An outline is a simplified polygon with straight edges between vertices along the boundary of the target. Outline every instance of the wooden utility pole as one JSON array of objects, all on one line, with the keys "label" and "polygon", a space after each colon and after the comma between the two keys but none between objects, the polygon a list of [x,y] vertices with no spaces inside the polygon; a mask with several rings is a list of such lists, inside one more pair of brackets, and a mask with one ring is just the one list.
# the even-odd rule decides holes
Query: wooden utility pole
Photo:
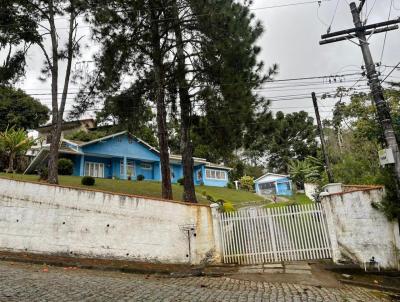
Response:
[{"label": "wooden utility pole", "polygon": [[357,38],[362,52],[369,81],[369,85],[371,89],[374,102],[378,115],[379,122],[384,130],[384,134],[387,146],[390,148],[393,153],[395,163],[394,166],[397,182],[400,183],[400,156],[398,144],[393,127],[390,111],[388,106],[384,99],[383,90],[375,66],[368,43],[367,35],[395,30],[399,28],[399,26],[395,24],[400,23],[400,17],[399,19],[382,22],[370,25],[363,25],[361,20],[360,13],[366,1],[361,1],[359,8],[354,2],[350,3],[350,7],[353,18],[354,28],[331,33],[320,36],[324,40],[320,41],[320,45],[341,41]]},{"label": "wooden utility pole", "polygon": [[328,177],[328,179],[330,183],[334,183],[334,179],[332,171],[330,165],[330,163],[325,144],[325,140],[320,117],[318,105],[316,96],[315,92],[312,92],[312,96],[313,104],[315,111],[316,118],[317,122],[318,130],[321,142],[321,146],[324,157],[325,165]]}]

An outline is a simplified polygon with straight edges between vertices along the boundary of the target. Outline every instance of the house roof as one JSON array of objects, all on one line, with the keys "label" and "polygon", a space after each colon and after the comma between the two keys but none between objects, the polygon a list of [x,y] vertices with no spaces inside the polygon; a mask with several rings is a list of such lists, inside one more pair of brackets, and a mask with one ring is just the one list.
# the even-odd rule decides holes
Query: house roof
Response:
[{"label": "house roof", "polygon": [[[82,147],[90,145],[113,138],[119,136],[127,134],[132,137],[140,143],[148,147],[151,151],[155,152],[159,155],[160,151],[156,148],[150,145],[141,139],[133,135],[128,131],[122,131],[117,133],[105,136],[88,142],[84,142],[66,139],[62,139],[61,141],[77,147]],[[232,168],[227,167],[223,165],[212,163],[203,158],[193,157],[194,162],[198,164],[203,164],[207,167],[226,170],[232,170]],[[59,148],[60,153],[79,154],[84,154],[76,149],[69,147],[62,143],[60,149]],[[176,160],[181,161],[183,156],[174,154],[170,154],[170,160]],[[45,146],[40,149],[49,151],[49,146]]]},{"label": "house roof", "polygon": [[266,173],[255,180],[253,181],[256,182],[266,177],[267,176],[275,176],[283,178],[289,178],[289,175],[285,175],[281,174],[272,173],[268,172],[270,173]]},{"label": "house roof", "polygon": [[[69,129],[82,125],[82,123],[90,121],[91,122],[95,123],[95,120],[93,119],[80,119],[82,120],[67,121],[63,121],[62,125],[62,129],[65,130],[65,129]],[[36,130],[40,132],[47,131],[45,130],[50,130],[53,125],[52,123],[48,123],[50,124],[46,124],[35,129]]]}]

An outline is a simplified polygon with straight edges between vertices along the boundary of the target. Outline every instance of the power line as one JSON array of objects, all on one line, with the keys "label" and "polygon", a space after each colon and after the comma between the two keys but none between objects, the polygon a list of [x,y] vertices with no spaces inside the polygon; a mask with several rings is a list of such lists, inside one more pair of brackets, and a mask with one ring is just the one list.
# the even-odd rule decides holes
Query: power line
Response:
[{"label": "power line", "polygon": [[332,25],[334,21],[337,11],[340,1],[341,0],[337,0],[336,6],[334,12],[334,13],[331,20],[330,24],[327,31],[329,33],[331,30]]},{"label": "power line", "polygon": [[[291,7],[303,5],[315,4],[319,4],[322,2],[329,2],[332,0],[320,0],[316,1],[309,1],[299,2],[287,4],[269,6],[254,8],[248,8],[248,10],[253,11],[282,8],[287,7]],[[214,12],[215,13],[199,14],[191,14],[192,17],[196,17],[211,16],[225,14],[225,12],[216,13]],[[149,20],[149,22],[156,22],[167,21],[180,20],[180,18],[176,18],[171,17],[167,18],[153,20]],[[120,11],[116,10],[115,12],[140,12],[140,10],[135,10],[129,9],[127,10]],[[7,25],[3,24],[5,25],[0,25],[0,27],[12,27],[15,25],[9,24],[11,25]],[[86,26],[78,26],[75,28],[85,28],[92,27],[88,25]],[[59,30],[69,29],[69,27],[60,27],[56,29]],[[56,19],[61,19],[64,17],[59,17]],[[40,29],[37,31],[47,31],[45,30],[40,30]],[[69,20],[69,18],[65,17],[66,20]]]},{"label": "power line", "polygon": [[[381,53],[380,62],[382,62],[384,54],[384,52],[386,44],[387,36],[388,32],[386,30],[384,37],[384,39]],[[393,5],[393,0],[391,0],[391,4],[389,10],[388,18],[387,21],[391,20],[390,19]]]},{"label": "power line", "polygon": [[381,82],[381,83],[385,82],[388,77],[400,66],[400,61],[389,73]]}]

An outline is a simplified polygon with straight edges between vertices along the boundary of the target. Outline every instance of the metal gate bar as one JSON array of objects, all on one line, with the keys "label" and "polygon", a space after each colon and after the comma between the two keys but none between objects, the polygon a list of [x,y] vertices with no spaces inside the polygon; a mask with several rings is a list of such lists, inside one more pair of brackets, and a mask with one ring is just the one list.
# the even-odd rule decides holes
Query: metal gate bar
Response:
[{"label": "metal gate bar", "polygon": [[223,261],[227,263],[250,264],[257,264],[271,262],[305,260],[324,259],[331,258],[332,254],[328,231],[324,211],[321,204],[315,203],[316,204],[303,205],[266,209],[253,209],[228,213],[221,213],[219,219],[223,253]]}]

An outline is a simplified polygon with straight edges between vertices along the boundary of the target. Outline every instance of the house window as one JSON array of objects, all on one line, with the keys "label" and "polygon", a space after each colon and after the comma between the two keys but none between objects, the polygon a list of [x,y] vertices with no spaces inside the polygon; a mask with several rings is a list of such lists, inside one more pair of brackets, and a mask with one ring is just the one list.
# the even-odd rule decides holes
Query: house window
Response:
[{"label": "house window", "polygon": [[99,178],[104,178],[104,165],[103,163],[87,162],[85,164],[85,176],[89,176]]},{"label": "house window", "polygon": [[152,165],[149,163],[142,162],[140,165],[142,167],[140,168],[146,170],[150,170],[152,169]]},{"label": "house window", "polygon": [[221,180],[226,180],[226,172],[224,171],[210,169],[206,169],[206,179]]},{"label": "house window", "polygon": [[[136,175],[134,167],[134,161],[128,159],[126,169],[127,167],[126,176],[129,177],[135,177]],[[120,162],[120,175],[123,176],[124,174],[124,164],[122,159]]]}]

